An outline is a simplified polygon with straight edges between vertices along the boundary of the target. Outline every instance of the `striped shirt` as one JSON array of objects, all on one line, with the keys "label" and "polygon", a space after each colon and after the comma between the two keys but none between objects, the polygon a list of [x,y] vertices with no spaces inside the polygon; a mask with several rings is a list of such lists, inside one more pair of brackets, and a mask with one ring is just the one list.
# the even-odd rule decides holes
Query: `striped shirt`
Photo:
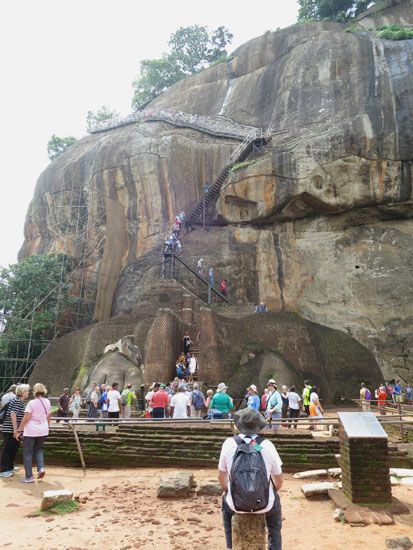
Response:
[{"label": "striped shirt", "polygon": [[15,396],[8,404],[8,407],[2,429],[3,433],[5,432],[9,433],[13,433],[14,431],[13,425],[11,419],[11,413],[15,412],[17,419],[17,428],[22,421],[24,414],[25,410],[25,406],[23,402],[19,397]]}]

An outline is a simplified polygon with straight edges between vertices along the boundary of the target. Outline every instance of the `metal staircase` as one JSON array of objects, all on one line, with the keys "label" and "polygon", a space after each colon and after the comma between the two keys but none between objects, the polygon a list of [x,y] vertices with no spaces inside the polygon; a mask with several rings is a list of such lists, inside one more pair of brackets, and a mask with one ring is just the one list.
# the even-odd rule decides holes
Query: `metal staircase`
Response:
[{"label": "metal staircase", "polygon": [[229,299],[216,288],[210,285],[208,280],[198,273],[197,269],[180,256],[173,252],[166,252],[164,255],[164,279],[169,277],[177,280],[176,265],[177,262],[192,274],[207,288],[208,294],[208,304],[212,303],[212,295],[216,296],[223,302],[228,304],[230,303]]},{"label": "metal staircase", "polygon": [[188,227],[194,225],[196,225],[199,221],[202,214],[204,220],[210,208],[216,201],[223,184],[228,177],[232,165],[246,160],[251,152],[254,143],[263,141],[263,136],[257,137],[257,132],[256,131],[247,135],[237,148],[231,155],[229,164],[225,166],[214,181],[209,189],[200,200],[185,220],[185,225]]}]

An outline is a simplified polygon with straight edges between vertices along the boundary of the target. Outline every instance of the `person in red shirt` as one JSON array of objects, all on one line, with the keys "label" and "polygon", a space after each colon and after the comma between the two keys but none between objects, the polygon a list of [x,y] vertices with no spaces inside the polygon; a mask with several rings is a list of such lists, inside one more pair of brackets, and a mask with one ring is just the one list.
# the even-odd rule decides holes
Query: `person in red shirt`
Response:
[{"label": "person in red shirt", "polygon": [[386,405],[387,394],[384,386],[379,387],[378,397],[377,395],[379,412],[382,415],[386,415],[385,405]]},{"label": "person in red shirt", "polygon": [[166,391],[164,391],[159,383],[155,383],[153,390],[153,395],[151,399],[150,405],[152,408],[152,418],[166,418],[166,410],[169,405],[169,397]]},{"label": "person in red shirt", "polygon": [[220,284],[220,291],[225,297],[227,293],[227,283],[225,279],[223,279]]},{"label": "person in red shirt", "polygon": [[261,409],[262,411],[266,411],[267,405],[267,401],[269,393],[269,392],[268,388],[265,388],[264,392],[261,398]]}]

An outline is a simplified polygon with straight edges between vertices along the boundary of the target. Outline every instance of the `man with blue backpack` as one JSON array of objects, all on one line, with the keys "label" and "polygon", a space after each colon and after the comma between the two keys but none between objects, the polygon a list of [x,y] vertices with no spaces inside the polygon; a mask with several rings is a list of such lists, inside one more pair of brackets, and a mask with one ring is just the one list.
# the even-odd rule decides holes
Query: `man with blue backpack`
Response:
[{"label": "man with blue backpack", "polygon": [[282,521],[280,500],[277,491],[282,487],[282,462],[272,442],[258,435],[266,425],[266,421],[258,411],[250,408],[246,408],[234,414],[234,422],[239,432],[237,436],[229,438],[223,443],[218,467],[219,471],[218,480],[225,493],[222,504],[222,512],[227,548],[232,549],[232,532],[231,525],[233,513],[256,513],[265,514],[266,523],[268,532],[268,550],[282,550],[281,531]]}]

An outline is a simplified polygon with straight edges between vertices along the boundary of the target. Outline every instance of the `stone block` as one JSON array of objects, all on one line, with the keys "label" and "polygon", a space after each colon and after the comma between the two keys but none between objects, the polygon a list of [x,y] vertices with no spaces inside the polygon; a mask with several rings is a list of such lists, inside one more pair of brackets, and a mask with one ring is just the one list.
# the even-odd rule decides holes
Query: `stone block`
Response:
[{"label": "stone block", "polygon": [[385,543],[387,549],[400,549],[407,550],[413,547],[413,544],[411,540],[407,537],[400,537],[402,538],[386,539]]},{"label": "stone block", "polygon": [[232,521],[233,550],[249,550],[252,548],[255,550],[266,550],[267,546],[266,527],[264,514],[234,514]]},{"label": "stone block", "polygon": [[341,473],[342,473],[342,469],[340,468],[329,468],[327,471],[329,476],[334,477],[340,477]]},{"label": "stone block", "polygon": [[292,476],[296,479],[308,479],[322,477],[327,475],[327,469],[319,469],[317,470],[313,470],[298,472]]},{"label": "stone block", "polygon": [[73,500],[73,492],[69,490],[48,490],[43,493],[43,497],[41,503],[41,510],[45,511],[55,506],[55,505]]},{"label": "stone block", "polygon": [[309,483],[302,486],[301,485],[301,489],[305,496],[308,497],[327,494],[329,490],[335,489],[335,484],[332,482],[321,482],[319,483]]},{"label": "stone block", "polygon": [[194,482],[193,474],[186,472],[171,472],[162,476],[160,480],[157,495],[160,498],[185,498],[193,494]]},{"label": "stone block", "polygon": [[390,468],[390,473],[392,476],[396,476],[399,478],[413,478],[413,469],[399,468]]},{"label": "stone block", "polygon": [[213,480],[202,480],[199,484],[196,491],[197,495],[202,496],[220,496],[223,491],[220,485],[217,481]]}]

